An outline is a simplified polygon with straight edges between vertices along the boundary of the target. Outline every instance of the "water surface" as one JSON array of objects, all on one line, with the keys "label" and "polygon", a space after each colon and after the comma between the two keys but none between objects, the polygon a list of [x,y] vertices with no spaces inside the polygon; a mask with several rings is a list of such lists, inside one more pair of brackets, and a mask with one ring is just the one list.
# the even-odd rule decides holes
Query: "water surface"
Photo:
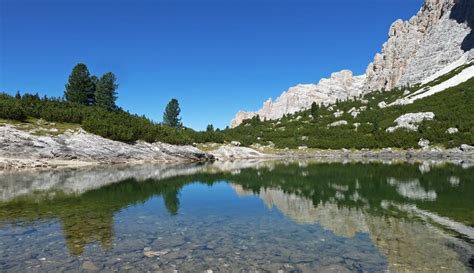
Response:
[{"label": "water surface", "polygon": [[64,170],[24,173],[5,173],[0,176],[0,272],[114,271],[127,272],[159,271],[166,272],[254,272],[474,272],[474,169],[466,166],[445,164],[385,164],[294,162],[255,162],[246,161],[208,164],[117,166],[88,169]]}]

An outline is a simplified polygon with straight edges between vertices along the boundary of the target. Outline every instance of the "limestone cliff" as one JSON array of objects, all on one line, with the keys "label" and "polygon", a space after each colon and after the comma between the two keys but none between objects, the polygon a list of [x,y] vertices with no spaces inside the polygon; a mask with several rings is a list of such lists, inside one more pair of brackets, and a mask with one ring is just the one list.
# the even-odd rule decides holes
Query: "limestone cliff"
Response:
[{"label": "limestone cliff", "polygon": [[373,62],[369,65],[366,72],[367,79],[363,89],[370,90],[389,90],[395,87],[418,83],[459,59],[465,54],[469,55],[468,59],[472,59],[473,40],[471,32],[474,10],[474,2],[470,0],[426,0],[418,14],[407,21],[398,20],[391,25],[388,41],[383,45],[382,52],[376,55]]},{"label": "limestone cliff", "polygon": [[362,92],[365,76],[353,76],[352,72],[348,70],[344,70],[339,72],[333,73],[329,79],[321,79],[318,84],[302,84],[292,87],[275,100],[270,99],[265,102],[260,110],[256,112],[239,112],[231,123],[232,128],[238,126],[243,120],[251,118],[257,115],[263,120],[272,120],[280,118],[284,115],[290,113],[294,113],[310,107],[313,102],[320,104],[331,104],[339,100],[345,100],[349,98],[359,96]]}]

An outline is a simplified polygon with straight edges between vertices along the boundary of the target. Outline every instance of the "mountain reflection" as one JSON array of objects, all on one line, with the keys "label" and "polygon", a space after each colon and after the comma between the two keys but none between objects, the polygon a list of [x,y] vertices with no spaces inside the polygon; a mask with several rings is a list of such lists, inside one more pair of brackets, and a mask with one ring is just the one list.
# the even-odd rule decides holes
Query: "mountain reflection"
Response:
[{"label": "mountain reflection", "polygon": [[[192,183],[212,184],[227,181],[239,196],[258,196],[270,208],[276,208],[297,224],[318,224],[340,237],[353,237],[359,233],[367,233],[374,244],[388,259],[392,270],[416,269],[422,272],[436,271],[448,265],[450,270],[463,272],[473,246],[467,242],[474,240],[474,197],[474,170],[454,165],[380,164],[355,164],[296,162],[249,162],[223,163],[217,162],[213,164],[199,164],[184,166],[166,166],[146,165],[130,167],[115,166],[97,169],[60,171],[24,174],[20,178],[14,174],[2,174],[0,178],[0,225],[20,224],[57,219],[61,222],[67,246],[71,255],[81,255],[88,243],[99,242],[104,249],[112,249],[114,236],[114,215],[125,208],[146,202],[149,198],[161,197],[170,215],[178,215],[180,210],[180,191]],[[444,229],[457,234],[458,239],[444,235]]]}]

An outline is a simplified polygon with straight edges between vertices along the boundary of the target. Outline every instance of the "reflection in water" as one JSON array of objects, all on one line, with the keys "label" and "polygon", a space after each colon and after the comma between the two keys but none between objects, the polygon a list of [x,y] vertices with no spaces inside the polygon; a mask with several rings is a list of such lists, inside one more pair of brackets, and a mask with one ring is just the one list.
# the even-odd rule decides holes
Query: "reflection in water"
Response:
[{"label": "reflection in water", "polygon": [[[243,269],[281,269],[285,271],[298,270],[310,272],[317,270],[342,272],[363,270],[376,272],[387,269],[391,272],[436,272],[441,271],[468,272],[473,253],[474,227],[474,170],[451,165],[330,164],[305,162],[245,162],[165,166],[148,165],[132,166],[114,166],[106,168],[54,171],[18,175],[5,173],[0,178],[0,239],[12,249],[25,247],[17,239],[32,240],[36,230],[14,233],[19,228],[39,226],[57,221],[61,224],[65,246],[69,251],[69,266],[81,266],[82,257],[104,257],[99,263],[106,269],[124,265],[118,257],[136,258],[137,262],[131,267],[147,270],[181,267],[192,271],[198,268],[228,271]],[[24,269],[25,257],[17,257],[0,251],[0,269]],[[157,254],[161,258],[149,260],[143,258],[143,249],[150,246],[167,247]],[[266,207],[263,211],[249,198],[255,197],[262,200]],[[294,223],[286,222],[276,214],[274,207]],[[51,270],[66,269],[59,264],[49,264]],[[229,187],[240,197],[234,200],[231,193],[225,191]],[[196,182],[210,186],[196,190]],[[103,250],[90,249],[96,242]],[[386,262],[376,254],[375,249],[386,258]],[[282,246],[291,252],[286,257]],[[314,249],[313,255],[308,255],[308,249]],[[166,208],[168,215],[162,214],[162,208]],[[319,230],[318,225],[329,233]]]}]

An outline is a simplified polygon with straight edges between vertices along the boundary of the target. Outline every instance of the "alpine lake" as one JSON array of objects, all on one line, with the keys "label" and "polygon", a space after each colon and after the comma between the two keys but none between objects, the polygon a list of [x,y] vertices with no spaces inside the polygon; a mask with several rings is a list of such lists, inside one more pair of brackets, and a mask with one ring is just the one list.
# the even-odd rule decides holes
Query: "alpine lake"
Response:
[{"label": "alpine lake", "polygon": [[410,163],[395,162],[363,163],[359,162],[263,161],[256,160],[174,165],[152,164],[124,166],[120,165],[73,169],[0,173],[0,272],[255,272],[474,272],[474,166],[461,163],[426,162]]}]

